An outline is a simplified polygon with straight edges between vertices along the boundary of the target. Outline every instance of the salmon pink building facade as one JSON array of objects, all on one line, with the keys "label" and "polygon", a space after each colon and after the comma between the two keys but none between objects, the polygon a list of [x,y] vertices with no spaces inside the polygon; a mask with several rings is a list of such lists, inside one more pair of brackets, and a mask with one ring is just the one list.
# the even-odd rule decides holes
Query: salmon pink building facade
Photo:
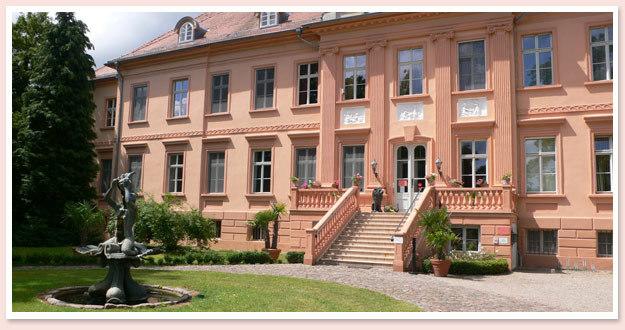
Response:
[{"label": "salmon pink building facade", "polygon": [[[139,174],[138,189],[157,200],[170,193],[217,222],[220,236],[215,249],[262,249],[264,233],[250,228],[246,221],[275,201],[289,204],[289,215],[280,220],[279,249],[306,251],[305,263],[344,263],[388,266],[400,271],[411,268],[426,252],[417,222],[419,212],[438,205],[447,207],[458,240],[451,248],[464,251],[484,251],[508,259],[510,268],[529,267],[612,269],[614,164],[613,150],[612,13],[261,13],[211,13],[182,18],[172,30],[97,70],[94,98],[98,108],[96,149],[101,169],[97,183],[103,192],[112,177],[130,169]],[[372,194],[375,188],[383,188],[382,206],[398,212],[372,212]]]}]

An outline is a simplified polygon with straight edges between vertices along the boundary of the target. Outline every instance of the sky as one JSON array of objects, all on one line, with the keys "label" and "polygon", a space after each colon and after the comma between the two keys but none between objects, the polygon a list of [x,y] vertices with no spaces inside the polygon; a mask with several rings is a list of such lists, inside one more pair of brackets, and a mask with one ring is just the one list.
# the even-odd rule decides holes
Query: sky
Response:
[{"label": "sky", "polygon": [[[86,23],[89,28],[88,36],[94,46],[93,50],[88,51],[93,57],[97,67],[102,66],[106,62],[129,52],[146,42],[170,30],[172,30],[179,19],[185,16],[195,17],[200,13],[184,12],[122,12],[104,11],[101,10],[97,11],[76,11],[76,17]],[[13,13],[13,22],[17,19],[19,13]]]}]

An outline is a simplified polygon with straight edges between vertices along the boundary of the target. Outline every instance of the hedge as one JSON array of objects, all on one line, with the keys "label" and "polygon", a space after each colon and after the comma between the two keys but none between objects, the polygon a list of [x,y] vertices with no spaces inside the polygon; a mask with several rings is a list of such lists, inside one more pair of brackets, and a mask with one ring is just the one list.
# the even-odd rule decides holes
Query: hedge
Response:
[{"label": "hedge", "polygon": [[304,252],[290,251],[291,252],[287,252],[286,257],[287,261],[292,264],[297,263],[303,263],[304,259]]},{"label": "hedge", "polygon": [[[452,260],[452,262],[449,270],[449,274],[462,275],[492,275],[505,274],[509,272],[507,260],[505,259],[483,259],[481,260]],[[425,259],[423,262],[423,273],[432,273],[432,268],[431,263],[429,259]]]}]

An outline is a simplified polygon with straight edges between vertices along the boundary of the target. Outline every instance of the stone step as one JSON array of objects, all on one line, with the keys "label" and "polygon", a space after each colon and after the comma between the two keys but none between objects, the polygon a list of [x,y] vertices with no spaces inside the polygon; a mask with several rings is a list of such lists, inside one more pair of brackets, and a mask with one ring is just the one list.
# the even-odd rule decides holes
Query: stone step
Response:
[{"label": "stone step", "polygon": [[365,234],[382,235],[386,235],[390,236],[396,233],[397,232],[394,228],[390,229],[368,228],[353,227],[349,227],[344,230],[342,234],[346,234],[350,235],[355,234]]},{"label": "stone step", "polygon": [[321,259],[317,262],[320,264],[329,265],[339,265],[348,267],[353,268],[361,268],[365,269],[372,268],[389,268],[393,264],[388,262],[365,262],[358,260],[352,260],[348,261],[344,260],[325,259]]},{"label": "stone step", "polygon": [[320,260],[324,261],[335,262],[348,262],[357,263],[370,264],[387,265],[391,266],[393,263],[393,258],[375,258],[371,257],[351,256],[331,257],[325,256]]},{"label": "stone step", "polygon": [[381,223],[361,222],[352,222],[346,227],[367,227],[371,228],[394,229],[399,229],[398,227],[398,223]]},{"label": "stone step", "polygon": [[381,257],[394,256],[394,248],[366,248],[344,247],[338,247],[332,246],[327,252],[327,256],[336,255],[357,255],[372,256]]},{"label": "stone step", "polygon": [[349,248],[347,247],[364,248],[380,248],[389,249],[387,248],[394,249],[395,244],[389,241],[369,241],[347,240],[336,240],[331,247],[337,246],[338,247],[342,247]]},{"label": "stone step", "polygon": [[360,218],[377,219],[402,219],[404,216],[404,214],[383,214],[385,213],[379,214],[362,214],[362,213],[356,217]]},{"label": "stone step", "polygon": [[381,234],[359,233],[347,233],[343,232],[337,239],[338,240],[343,239],[366,240],[373,240],[381,242],[391,242],[391,237],[394,235],[390,235],[385,233]]},{"label": "stone step", "polygon": [[387,244],[392,244],[391,237],[354,237],[344,236],[339,238],[334,242],[338,242],[342,244],[370,244],[374,245]]}]

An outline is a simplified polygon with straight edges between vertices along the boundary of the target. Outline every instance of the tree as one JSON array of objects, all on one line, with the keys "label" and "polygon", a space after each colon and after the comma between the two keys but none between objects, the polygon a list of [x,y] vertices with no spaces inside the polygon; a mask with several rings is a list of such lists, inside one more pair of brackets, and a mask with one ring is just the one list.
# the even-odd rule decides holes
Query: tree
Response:
[{"label": "tree", "polygon": [[[91,80],[94,76],[93,59],[85,51],[94,48],[86,35],[87,26],[71,13],[57,13],[55,22],[43,32],[36,44],[30,48],[26,73],[17,73],[27,76],[27,84],[21,97],[21,116],[20,127],[16,140],[20,144],[14,147],[14,155],[18,155],[22,173],[14,200],[19,199],[23,209],[23,215],[14,214],[14,245],[55,245],[76,243],[70,228],[62,223],[64,208],[67,203],[95,199],[95,190],[91,185],[97,173],[93,141],[95,137],[93,116],[95,108],[92,99],[93,85]],[[21,81],[24,77],[13,77]],[[23,27],[14,25],[14,29]]]},{"label": "tree", "polygon": [[[265,245],[265,249],[277,249],[279,224],[278,221],[281,215],[286,214],[286,205],[283,203],[272,203],[271,208],[267,210],[261,211],[256,213],[254,219],[248,222],[253,228],[262,228],[266,234],[264,239]],[[273,223],[273,234],[270,240],[269,234],[268,227],[269,229],[269,223]]]}]

